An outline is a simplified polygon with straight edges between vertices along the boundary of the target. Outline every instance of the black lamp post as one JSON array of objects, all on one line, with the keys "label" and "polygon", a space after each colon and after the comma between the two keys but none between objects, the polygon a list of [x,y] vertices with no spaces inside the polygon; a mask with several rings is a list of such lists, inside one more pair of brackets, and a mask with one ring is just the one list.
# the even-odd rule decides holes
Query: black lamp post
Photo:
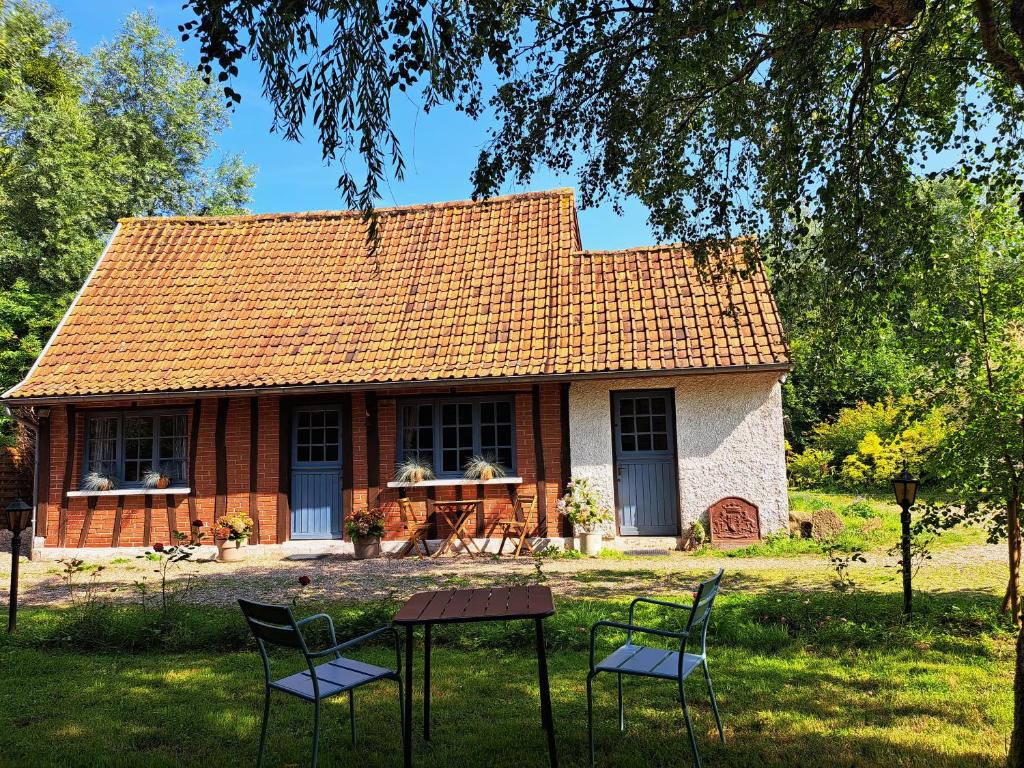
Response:
[{"label": "black lamp post", "polygon": [[32,507],[19,498],[7,505],[0,513],[0,530],[8,530],[12,531],[11,548],[12,560],[10,590],[8,632],[12,632],[16,629],[18,588],[21,536],[22,532],[31,525]]},{"label": "black lamp post", "polygon": [[902,549],[902,566],[904,601],[904,613],[909,616],[912,612],[911,555],[911,521],[910,510],[914,503],[920,482],[909,473],[905,464],[903,470],[892,482],[897,504],[901,507]]}]

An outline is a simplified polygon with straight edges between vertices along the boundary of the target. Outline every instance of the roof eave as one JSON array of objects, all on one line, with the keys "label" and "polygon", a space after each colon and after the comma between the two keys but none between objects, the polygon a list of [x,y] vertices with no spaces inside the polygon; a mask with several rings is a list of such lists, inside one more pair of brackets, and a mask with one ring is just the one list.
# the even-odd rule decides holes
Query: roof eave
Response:
[{"label": "roof eave", "polygon": [[118,400],[146,400],[180,398],[203,398],[278,394],[285,395],[316,394],[357,390],[408,389],[426,387],[474,386],[484,384],[502,384],[560,382],[579,380],[737,374],[768,373],[788,373],[792,368],[790,361],[760,364],[649,370],[602,371],[594,372],[422,380],[291,385],[249,386],[243,387],[63,395],[32,396],[20,397],[11,395],[12,390],[0,397],[5,407],[58,405],[64,403],[99,402]]}]

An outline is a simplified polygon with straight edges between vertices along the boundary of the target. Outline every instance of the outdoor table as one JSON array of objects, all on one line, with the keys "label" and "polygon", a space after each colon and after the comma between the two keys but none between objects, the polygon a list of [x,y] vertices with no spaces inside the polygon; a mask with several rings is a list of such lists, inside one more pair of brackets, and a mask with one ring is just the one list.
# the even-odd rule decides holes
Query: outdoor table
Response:
[{"label": "outdoor table", "polygon": [[476,512],[478,505],[483,503],[484,499],[462,499],[464,500],[440,501],[433,502],[433,507],[436,515],[440,516],[451,527],[451,532],[433,556],[437,557],[448,552],[457,536],[467,553],[471,556],[482,553],[471,536],[465,530],[470,518]]},{"label": "outdoor table", "polygon": [[394,617],[394,624],[405,627],[405,674],[404,767],[412,768],[412,706],[414,629],[418,624],[424,627],[423,737],[430,740],[430,670],[432,625],[484,621],[535,620],[542,726],[547,734],[550,768],[558,767],[546,659],[543,619],[555,613],[551,592],[548,587],[532,585],[489,589],[467,589],[431,591],[414,594]]}]

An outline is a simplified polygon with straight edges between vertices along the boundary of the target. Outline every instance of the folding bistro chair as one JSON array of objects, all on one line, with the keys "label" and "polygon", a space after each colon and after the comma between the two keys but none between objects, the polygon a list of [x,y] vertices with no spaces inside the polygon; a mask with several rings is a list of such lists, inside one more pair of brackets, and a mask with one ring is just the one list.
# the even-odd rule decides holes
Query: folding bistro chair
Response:
[{"label": "folding bistro chair", "polygon": [[[263,764],[266,748],[271,692],[276,690],[313,703],[314,715],[312,766],[316,768],[319,748],[321,709],[321,701],[340,693],[348,692],[352,742],[356,739],[354,700],[354,689],[381,680],[392,680],[398,684],[400,715],[404,719],[399,638],[397,631],[391,627],[382,628],[343,643],[337,643],[333,621],[327,614],[319,614],[296,621],[289,607],[263,604],[240,599],[238,603],[255,638],[263,664],[265,676],[265,700],[257,764],[258,768]],[[384,634],[391,634],[395,640],[396,670],[389,669],[342,656],[341,652]],[[307,670],[276,680],[272,677],[267,645],[299,651],[306,662]],[[332,647],[318,651],[310,651],[301,628],[315,621],[326,621]],[[333,655],[333,660],[316,665],[315,660]]]},{"label": "folding bistro chair", "polygon": [[429,557],[430,553],[427,543],[427,538],[430,527],[429,521],[420,522],[417,518],[411,500],[404,497],[398,500],[400,517],[405,530],[407,539],[400,550],[394,555],[395,559],[400,559],[408,556],[415,551],[418,557],[421,546],[425,557]]},{"label": "folding bistro chair", "polygon": [[[700,584],[690,606],[642,597],[634,599],[629,608],[628,622],[600,621],[594,624],[591,631],[590,650],[590,670],[587,678],[588,734],[590,749],[590,766],[595,763],[595,748],[593,730],[592,680],[600,673],[609,672],[618,675],[618,710],[620,731],[624,731],[625,723],[622,694],[622,675],[629,675],[658,678],[676,682],[696,768],[701,768],[701,762],[689,712],[685,690],[685,680],[698,666],[702,667],[721,741],[725,741],[719,712],[709,673],[706,655],[706,638],[708,621],[724,570],[720,570],[716,576]],[[633,622],[635,606],[642,603],[688,611],[688,616],[684,631],[677,632],[641,626]],[[626,643],[595,665],[595,643],[598,631],[604,627],[626,632]],[[679,641],[679,652],[633,644],[634,632]],[[695,652],[686,652],[689,644]]]},{"label": "folding bistro chair", "polygon": [[514,517],[510,519],[500,519],[493,524],[488,535],[489,537],[498,526],[502,529],[502,538],[497,555],[501,556],[506,541],[512,538],[515,545],[513,556],[518,557],[524,549],[530,553],[534,553],[533,545],[527,539],[534,527],[536,504],[536,496],[516,496],[513,504]]}]

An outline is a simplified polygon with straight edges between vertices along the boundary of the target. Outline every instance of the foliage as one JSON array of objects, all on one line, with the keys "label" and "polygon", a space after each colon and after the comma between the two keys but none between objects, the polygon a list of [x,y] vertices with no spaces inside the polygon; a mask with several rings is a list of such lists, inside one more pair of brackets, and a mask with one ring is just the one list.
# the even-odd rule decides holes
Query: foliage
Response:
[{"label": "foliage", "polygon": [[385,512],[379,508],[367,508],[369,509],[358,510],[352,514],[346,523],[346,530],[353,539],[358,538],[381,537],[385,534]]},{"label": "foliage", "polygon": [[325,158],[343,162],[339,187],[350,205],[369,211],[389,173],[401,177],[405,162],[391,120],[392,99],[418,96],[425,110],[447,102],[471,116],[496,120],[472,176],[475,195],[492,195],[508,182],[523,184],[542,166],[560,173],[576,171],[585,204],[634,196],[650,209],[652,221],[666,238],[699,243],[740,232],[763,232],[787,246],[799,241],[815,217],[821,232],[811,256],[792,254],[795,268],[808,258],[829,264],[841,278],[834,286],[867,305],[879,297],[879,283],[906,287],[901,274],[907,263],[927,251],[926,209],[915,196],[914,181],[922,157],[1012,186],[1024,139],[1016,129],[1021,111],[1023,26],[988,0],[972,4],[951,2],[767,3],[542,2],[337,3],[332,0],[295,0],[284,14],[272,0],[188,0],[192,16],[180,29],[200,44],[200,66],[232,102],[241,99],[231,83],[248,56],[258,62],[277,131],[297,141],[312,121]]},{"label": "foliage", "polygon": [[613,519],[610,506],[602,491],[594,486],[588,478],[573,478],[566,486],[566,494],[558,501],[557,510],[581,533],[591,533],[599,531],[602,525],[609,522]]},{"label": "foliage", "polygon": [[877,508],[864,500],[860,499],[852,502],[841,509],[840,514],[844,517],[857,517],[865,519],[872,519],[882,516]]},{"label": "foliage", "polygon": [[787,469],[789,481],[792,486],[798,488],[810,488],[822,486],[827,480],[831,473],[832,453],[812,447],[808,447],[800,453],[792,453],[788,454]]},{"label": "foliage", "polygon": [[[163,613],[167,612],[172,602],[186,596],[192,587],[192,572],[188,574],[183,584],[169,588],[168,578],[171,572],[194,558],[202,541],[203,534],[201,521],[194,521],[190,535],[177,531],[173,532],[172,537],[175,543],[169,546],[159,542],[154,544],[152,549],[137,557],[158,564],[154,571],[158,574],[160,581],[160,608]],[[144,581],[136,582],[136,587],[144,607],[146,603],[147,590]]]},{"label": "foliage", "polygon": [[432,464],[417,454],[407,455],[396,467],[395,481],[400,482],[413,483],[434,478]]},{"label": "foliage", "polygon": [[698,520],[693,523],[691,529],[690,538],[695,548],[698,549],[703,548],[707,543],[708,538],[706,530],[702,522]]},{"label": "foliage", "polygon": [[224,541],[228,540],[235,541],[246,539],[251,536],[254,524],[252,518],[245,514],[240,512],[236,512],[222,516],[217,521],[217,527],[216,536],[218,540]]},{"label": "foliage", "polygon": [[23,377],[101,252],[102,246],[120,217],[137,215],[227,213],[241,212],[248,202],[254,170],[233,156],[215,164],[215,137],[226,124],[227,113],[210,87],[180,59],[172,39],[159,32],[153,17],[131,14],[115,37],[86,57],[77,53],[66,23],[44,6],[21,3],[0,3],[0,360],[0,390],[5,390]]},{"label": "foliage", "polygon": [[866,559],[862,551],[845,552],[835,540],[828,540],[820,542],[823,553],[828,560],[835,574],[832,584],[834,588],[840,591],[847,591],[855,588],[855,583],[849,572],[850,565],[855,562],[866,563]]},{"label": "foliage", "polygon": [[490,458],[483,456],[474,456],[469,459],[464,467],[464,476],[469,479],[498,478],[506,476],[507,472],[504,466]]},{"label": "foliage", "polygon": [[849,455],[857,453],[860,445],[869,434],[874,434],[877,439],[889,440],[896,435],[903,416],[901,407],[891,399],[874,403],[860,402],[851,407],[841,409],[834,419],[816,425],[811,431],[809,441],[817,449],[831,453],[840,463]]}]

